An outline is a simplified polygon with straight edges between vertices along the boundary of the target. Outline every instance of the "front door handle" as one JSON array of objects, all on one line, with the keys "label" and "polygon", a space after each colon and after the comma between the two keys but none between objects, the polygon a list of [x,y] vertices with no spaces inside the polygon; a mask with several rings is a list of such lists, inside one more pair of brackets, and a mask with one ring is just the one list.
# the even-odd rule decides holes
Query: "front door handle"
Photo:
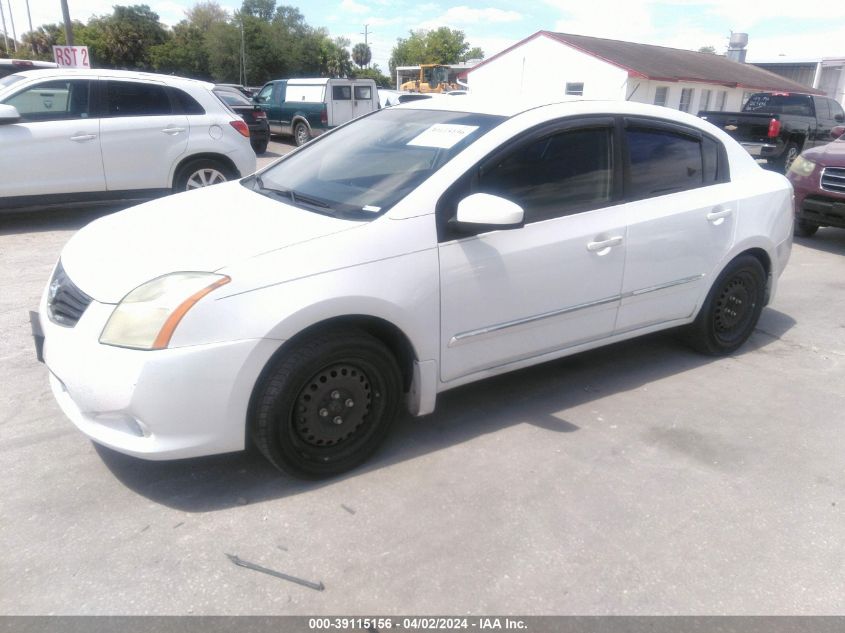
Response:
[{"label": "front door handle", "polygon": [[86,134],[78,133],[69,139],[76,142],[83,142],[92,140],[96,138],[96,135],[92,134]]},{"label": "front door handle", "polygon": [[707,221],[714,225],[719,225],[723,223],[725,218],[729,217],[733,213],[732,209],[725,209],[720,207],[716,207],[709,213],[706,216]]},{"label": "front door handle", "polygon": [[623,240],[622,236],[615,236],[605,240],[589,242],[587,245],[587,250],[602,255],[604,254],[614,247],[622,244]]},{"label": "front door handle", "polygon": [[185,131],[185,128],[181,127],[170,127],[160,130],[164,133],[171,135],[176,135],[180,133]]}]

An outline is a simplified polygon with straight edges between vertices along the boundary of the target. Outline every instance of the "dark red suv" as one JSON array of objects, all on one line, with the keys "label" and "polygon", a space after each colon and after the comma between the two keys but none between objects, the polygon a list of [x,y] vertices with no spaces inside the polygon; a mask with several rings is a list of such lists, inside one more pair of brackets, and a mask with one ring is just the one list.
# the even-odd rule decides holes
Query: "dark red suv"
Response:
[{"label": "dark red suv", "polygon": [[795,235],[805,237],[814,235],[820,226],[829,226],[845,228],[845,134],[845,126],[839,126],[832,129],[832,135],[838,139],[826,145],[809,149],[796,158],[787,173],[788,179],[792,182],[795,192]]}]

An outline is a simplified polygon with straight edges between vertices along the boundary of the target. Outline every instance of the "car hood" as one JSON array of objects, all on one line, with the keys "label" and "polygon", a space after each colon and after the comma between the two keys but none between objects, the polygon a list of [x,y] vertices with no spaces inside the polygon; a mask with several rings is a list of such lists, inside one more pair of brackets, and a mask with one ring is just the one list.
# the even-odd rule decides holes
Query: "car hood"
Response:
[{"label": "car hood", "polygon": [[806,158],[824,166],[841,166],[845,167],[845,140],[837,140],[826,145],[806,150],[803,154]]},{"label": "car hood", "polygon": [[118,303],[129,291],[150,280],[168,273],[182,271],[215,271],[251,257],[361,226],[360,222],[342,220],[301,209],[256,193],[236,181],[159,199],[98,219],[76,233],[64,248],[61,258],[66,273],[82,291],[101,303]]}]

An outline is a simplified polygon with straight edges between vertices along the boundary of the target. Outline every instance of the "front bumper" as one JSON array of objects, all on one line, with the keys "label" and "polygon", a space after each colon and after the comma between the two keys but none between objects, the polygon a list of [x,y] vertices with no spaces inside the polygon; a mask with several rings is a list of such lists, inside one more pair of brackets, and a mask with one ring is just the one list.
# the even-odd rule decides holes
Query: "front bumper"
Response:
[{"label": "front bumper", "polygon": [[248,407],[253,388],[262,370],[280,343],[265,339],[244,340],[153,351],[136,350],[103,345],[98,342],[99,335],[114,306],[92,302],[75,327],[69,328],[54,323],[47,318],[46,303],[43,298],[38,321],[44,336],[43,356],[50,373],[51,389],[62,411],[80,430],[97,443],[133,456],[156,460],[192,457],[242,450],[245,446]]},{"label": "front bumper", "polygon": [[823,226],[829,226],[841,228],[845,228],[845,198],[840,199],[818,195],[810,195],[802,198],[800,204],[796,203],[796,217],[811,223]]}]

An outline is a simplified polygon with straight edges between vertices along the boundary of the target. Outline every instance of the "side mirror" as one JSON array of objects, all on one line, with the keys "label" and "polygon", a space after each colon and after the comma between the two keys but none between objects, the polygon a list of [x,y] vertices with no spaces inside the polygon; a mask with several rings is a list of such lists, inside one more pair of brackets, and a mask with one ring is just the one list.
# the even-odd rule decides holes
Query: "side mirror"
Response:
[{"label": "side mirror", "polygon": [[0,104],[0,124],[9,124],[19,122],[21,117],[17,109],[13,106]]},{"label": "side mirror", "polygon": [[845,132],[845,126],[837,126],[831,129],[831,136],[834,138],[841,138]]},{"label": "side mirror", "polygon": [[457,228],[474,233],[496,230],[514,229],[524,227],[524,211],[520,206],[502,197],[483,193],[477,193],[469,196],[459,202],[454,223]]}]

